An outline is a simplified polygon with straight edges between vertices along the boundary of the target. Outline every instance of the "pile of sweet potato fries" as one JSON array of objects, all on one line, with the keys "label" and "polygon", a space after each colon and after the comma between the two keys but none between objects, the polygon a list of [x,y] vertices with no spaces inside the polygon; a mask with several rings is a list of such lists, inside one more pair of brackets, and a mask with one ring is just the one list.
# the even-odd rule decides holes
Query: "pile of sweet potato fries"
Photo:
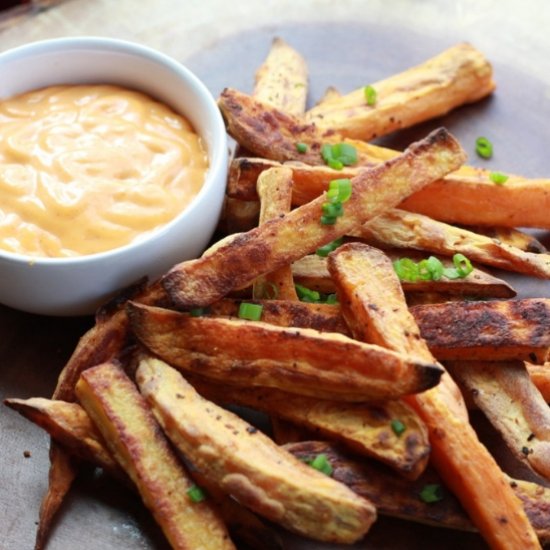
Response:
[{"label": "pile of sweet potato fries", "polygon": [[[83,461],[91,462],[137,490],[174,549],[232,549],[239,540],[254,548],[278,548],[270,521],[302,536],[333,543],[354,543],[365,536],[380,513],[461,530],[478,530],[492,549],[529,549],[550,542],[550,492],[542,480],[550,480],[550,298],[514,299],[515,289],[483,269],[485,265],[549,280],[550,256],[539,241],[515,227],[550,228],[550,180],[530,179],[463,165],[466,157],[457,140],[442,128],[399,153],[367,142],[372,139],[446,113],[451,109],[487,96],[495,87],[490,63],[472,46],[463,43],[418,66],[345,95],[331,88],[311,110],[306,110],[308,74],[305,60],[283,40],[276,39],[257,75],[252,95],[226,88],[218,104],[237,147],[229,171],[221,238],[198,259],[178,264],[160,280],[131,289],[97,312],[95,326],[83,336],[61,374],[53,398],[9,399],[5,403],[48,431],[52,437],[49,489],[42,502],[36,548],[44,548],[51,523]],[[542,483],[513,479],[503,472],[470,425],[468,408],[479,407],[502,436],[512,453],[540,478]],[[270,437],[223,406],[236,405],[267,413],[273,423]]]}]

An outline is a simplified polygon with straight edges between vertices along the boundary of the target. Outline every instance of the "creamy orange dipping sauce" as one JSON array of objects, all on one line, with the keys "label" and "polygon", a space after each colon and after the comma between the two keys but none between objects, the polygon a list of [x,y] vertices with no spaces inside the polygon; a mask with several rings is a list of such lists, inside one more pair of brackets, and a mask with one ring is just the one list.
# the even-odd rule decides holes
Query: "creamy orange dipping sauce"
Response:
[{"label": "creamy orange dipping sauce", "polygon": [[202,187],[208,167],[208,159],[199,137],[188,122],[165,106],[140,93],[108,85],[89,86],[54,86],[28,93],[0,102],[0,249],[40,257],[64,257],[97,253],[123,246],[166,224],[184,210]]}]

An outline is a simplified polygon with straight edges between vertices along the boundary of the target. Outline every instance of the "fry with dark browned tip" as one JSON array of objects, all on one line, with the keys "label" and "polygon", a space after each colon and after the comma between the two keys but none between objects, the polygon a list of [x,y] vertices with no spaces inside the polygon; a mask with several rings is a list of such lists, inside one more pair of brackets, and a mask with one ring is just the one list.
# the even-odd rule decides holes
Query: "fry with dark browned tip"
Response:
[{"label": "fry with dark browned tip", "polygon": [[266,323],[243,320],[206,317],[195,317],[176,311],[129,303],[128,312],[133,332],[142,344],[165,361],[183,371],[231,384],[278,388],[296,394],[355,402],[380,401],[424,390],[437,384],[443,371],[434,361],[429,363],[407,355],[393,352],[378,346],[362,343],[340,334],[322,333],[312,329],[277,327]]},{"label": "fry with dark browned tip", "polygon": [[175,369],[156,359],[149,358],[141,361],[136,374],[139,388],[151,406],[156,417],[172,442],[191,463],[220,488],[257,513],[295,532],[323,541],[339,543],[352,543],[361,538],[376,519],[376,511],[372,505],[332,478],[299,461],[241,418],[200,397]]},{"label": "fry with dark browned tip", "polygon": [[176,306],[184,308],[209,305],[234,289],[246,286],[258,276],[274,270],[295,260],[340,237],[401,201],[406,196],[430,182],[457,168],[464,161],[464,153],[454,138],[442,128],[433,132],[426,138],[410,146],[403,154],[384,164],[362,172],[351,180],[352,190],[350,198],[345,204],[343,215],[330,225],[321,223],[323,205],[327,197],[322,196],[282,217],[268,222],[237,237],[211,254],[198,259],[178,264],[162,279],[162,283]]}]

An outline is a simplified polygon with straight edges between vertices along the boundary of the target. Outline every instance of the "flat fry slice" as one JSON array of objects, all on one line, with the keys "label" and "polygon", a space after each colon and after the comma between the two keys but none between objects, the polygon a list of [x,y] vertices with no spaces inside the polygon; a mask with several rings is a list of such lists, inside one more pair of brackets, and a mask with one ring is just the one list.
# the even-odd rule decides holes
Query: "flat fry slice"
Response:
[{"label": "flat fry slice", "polygon": [[[299,396],[273,389],[240,387],[232,387],[225,384],[202,380],[195,377],[187,379],[201,395],[218,403],[231,403],[274,414],[298,426],[307,428],[343,444],[359,453],[376,458],[409,479],[415,479],[425,469],[429,456],[429,446],[427,432],[423,423],[414,411],[402,401],[386,401],[376,405],[348,403]],[[399,422],[406,426],[406,433],[397,435],[392,427],[392,422]]]},{"label": "flat fry slice", "polygon": [[540,298],[531,299],[481,302],[451,302],[426,306],[414,306],[411,310],[432,353],[441,360],[470,360],[505,361],[520,359],[542,363],[546,360],[550,346],[550,299]]},{"label": "flat fry slice", "polygon": [[[259,224],[260,225],[270,220],[286,214],[290,211],[292,188],[292,171],[287,168],[281,167],[268,170],[261,173],[256,184],[261,205]],[[253,294],[254,298],[275,297],[281,299],[298,300],[290,266],[286,265],[281,267],[274,271],[260,276],[253,283]]]},{"label": "flat fry slice", "polygon": [[178,369],[235,385],[247,385],[279,388],[292,393],[352,401],[383,400],[422,390],[437,384],[442,371],[440,367],[374,346],[361,343],[339,334],[328,334],[309,329],[275,327],[266,323],[233,319],[194,317],[176,311],[128,303],[128,311],[134,335],[151,351]]},{"label": "flat fry slice", "polygon": [[308,204],[294,210],[284,217],[272,220],[234,239],[207,256],[175,266],[161,281],[177,307],[182,308],[209,305],[234,289],[246,286],[258,276],[290,263],[349,232],[371,218],[394,206],[400,199],[431,181],[458,167],[465,156],[457,142],[445,130],[439,129],[423,140],[412,145],[400,156],[371,170],[365,170],[352,180],[352,193],[345,205],[344,212],[333,225],[321,225],[322,207],[326,199],[322,196]]},{"label": "flat fry slice", "polygon": [[366,223],[355,235],[362,236],[382,242],[385,246],[420,249],[442,254],[452,254],[460,252],[473,261],[494,267],[547,279],[550,278],[550,254],[527,252],[486,236],[440,222],[423,215],[394,208]]},{"label": "flat fry slice", "polygon": [[[391,516],[442,527],[470,531],[476,530],[458,500],[444,486],[441,478],[430,466],[414,483],[398,477],[374,461],[362,459],[348,455],[333,444],[315,441],[306,441],[284,445],[286,449],[304,461],[321,453],[326,455],[333,468],[333,476],[345,484],[358,494],[367,498],[375,504],[379,514]],[[550,527],[548,521],[548,509],[550,505],[550,490],[538,484],[526,481],[507,478],[509,484],[522,502],[528,516],[542,544],[550,542]],[[442,499],[436,503],[426,503],[419,496],[426,485],[441,486]]]},{"label": "flat fry slice", "polygon": [[[519,500],[492,456],[479,441],[475,432],[458,406],[457,391],[453,392],[450,377],[444,376],[445,383],[421,394],[407,397],[407,402],[413,406],[426,423],[430,436],[432,462],[447,485],[459,499],[474,523],[490,546],[495,549],[528,548],[540,548],[540,544]],[[427,346],[420,347],[414,342],[421,342],[419,332],[408,310],[397,278],[389,261],[380,251],[360,244],[348,245],[338,249],[329,256],[329,268],[338,285],[341,303],[345,305],[344,314],[357,338],[366,337],[393,349],[426,354]],[[389,283],[381,294],[381,279]]]},{"label": "flat fry slice", "polygon": [[186,492],[194,485],[161,433],[147,405],[133,384],[120,367],[111,363],[105,363],[84,371],[76,387],[78,398],[100,432],[116,459],[136,485],[145,504],[150,510],[174,549],[191,550],[198,548],[211,549],[234,548],[223,523],[208,501],[193,503]]},{"label": "flat fry slice", "polygon": [[418,66],[372,84],[376,94],[375,102],[371,105],[366,101],[364,87],[343,96],[328,100],[308,111],[306,119],[322,129],[330,129],[344,136],[367,141],[447,113],[453,109],[464,104],[474,102],[488,95],[494,90],[495,86],[492,76],[492,67],[485,57],[471,45],[463,43],[448,49]]},{"label": "flat fry slice", "polygon": [[471,397],[474,402],[484,413],[493,425],[501,434],[508,447],[515,456],[544,478],[550,479],[550,409],[541,394],[533,383],[523,363],[519,361],[506,363],[490,362],[448,362],[447,364],[453,376]]},{"label": "flat fry slice", "polygon": [[173,443],[198,470],[247,507],[295,532],[323,541],[349,543],[356,541],[364,535],[376,518],[376,511],[369,502],[357,496],[343,485],[299,461],[278,446],[266,436],[235,415],[200,397],[178,372],[159,360],[150,358],[141,361],[136,374],[140,389],[152,408],[157,419]]},{"label": "flat fry slice", "polygon": [[[505,281],[474,267],[473,272],[463,279],[452,279],[442,278],[436,281],[431,280],[401,281],[402,287],[408,298],[411,293],[430,293],[437,292],[444,296],[448,296],[509,298],[513,297],[517,294],[512,287]],[[309,255],[298,260],[292,264],[292,270],[295,281],[305,287],[325,293],[331,293],[335,292],[334,284],[328,271],[326,258],[315,255]],[[393,260],[404,257],[419,261],[428,257],[428,255],[413,251],[400,252],[385,250],[386,254]],[[453,267],[452,261],[448,258],[441,257],[439,259],[445,267]]]},{"label": "flat fry slice", "polygon": [[291,47],[280,37],[276,37],[273,41],[268,56],[256,72],[253,96],[259,101],[273,105],[285,112],[294,115],[302,115],[305,110],[307,95],[308,70],[304,59],[296,50]]}]

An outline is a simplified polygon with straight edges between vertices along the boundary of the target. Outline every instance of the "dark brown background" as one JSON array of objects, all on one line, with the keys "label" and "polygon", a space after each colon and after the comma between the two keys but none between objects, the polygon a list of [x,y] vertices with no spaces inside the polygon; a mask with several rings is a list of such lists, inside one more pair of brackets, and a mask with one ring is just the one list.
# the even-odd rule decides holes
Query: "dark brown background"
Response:
[{"label": "dark brown background", "polygon": [[[156,47],[177,58],[198,74],[216,96],[225,85],[251,91],[253,72],[265,56],[274,35],[282,36],[305,56],[311,70],[311,101],[318,99],[329,84],[344,92],[377,80],[418,63],[460,41],[471,41],[493,61],[498,88],[493,97],[473,106],[464,107],[444,118],[385,139],[383,143],[399,148],[442,123],[458,136],[470,156],[470,163],[534,177],[550,177],[550,41],[546,26],[550,21],[549,4],[541,0],[520,2],[450,1],[289,1],[227,3],[220,0],[181,2],[166,0],[135,2],[112,0],[91,2],[72,0],[44,12],[19,19],[0,33],[0,50],[43,37],[86,34],[108,35],[134,40]],[[59,518],[48,549],[161,549],[167,546],[135,496],[88,471],[78,481]],[[0,306],[0,397],[50,396],[58,372],[91,319],[55,319],[21,313]],[[48,436],[2,406],[0,412],[0,547],[7,550],[32,549],[39,502],[46,488],[48,464]],[[384,549],[485,548],[479,537],[381,519],[360,548]],[[512,277],[524,296],[550,296],[550,282]],[[479,161],[473,152],[475,137],[485,135],[493,141],[496,153],[491,161]],[[287,546],[292,549],[336,548],[320,544],[304,542],[288,535]],[[486,426],[483,432],[503,459],[498,441]],[[548,242],[547,232],[539,235]]]}]

